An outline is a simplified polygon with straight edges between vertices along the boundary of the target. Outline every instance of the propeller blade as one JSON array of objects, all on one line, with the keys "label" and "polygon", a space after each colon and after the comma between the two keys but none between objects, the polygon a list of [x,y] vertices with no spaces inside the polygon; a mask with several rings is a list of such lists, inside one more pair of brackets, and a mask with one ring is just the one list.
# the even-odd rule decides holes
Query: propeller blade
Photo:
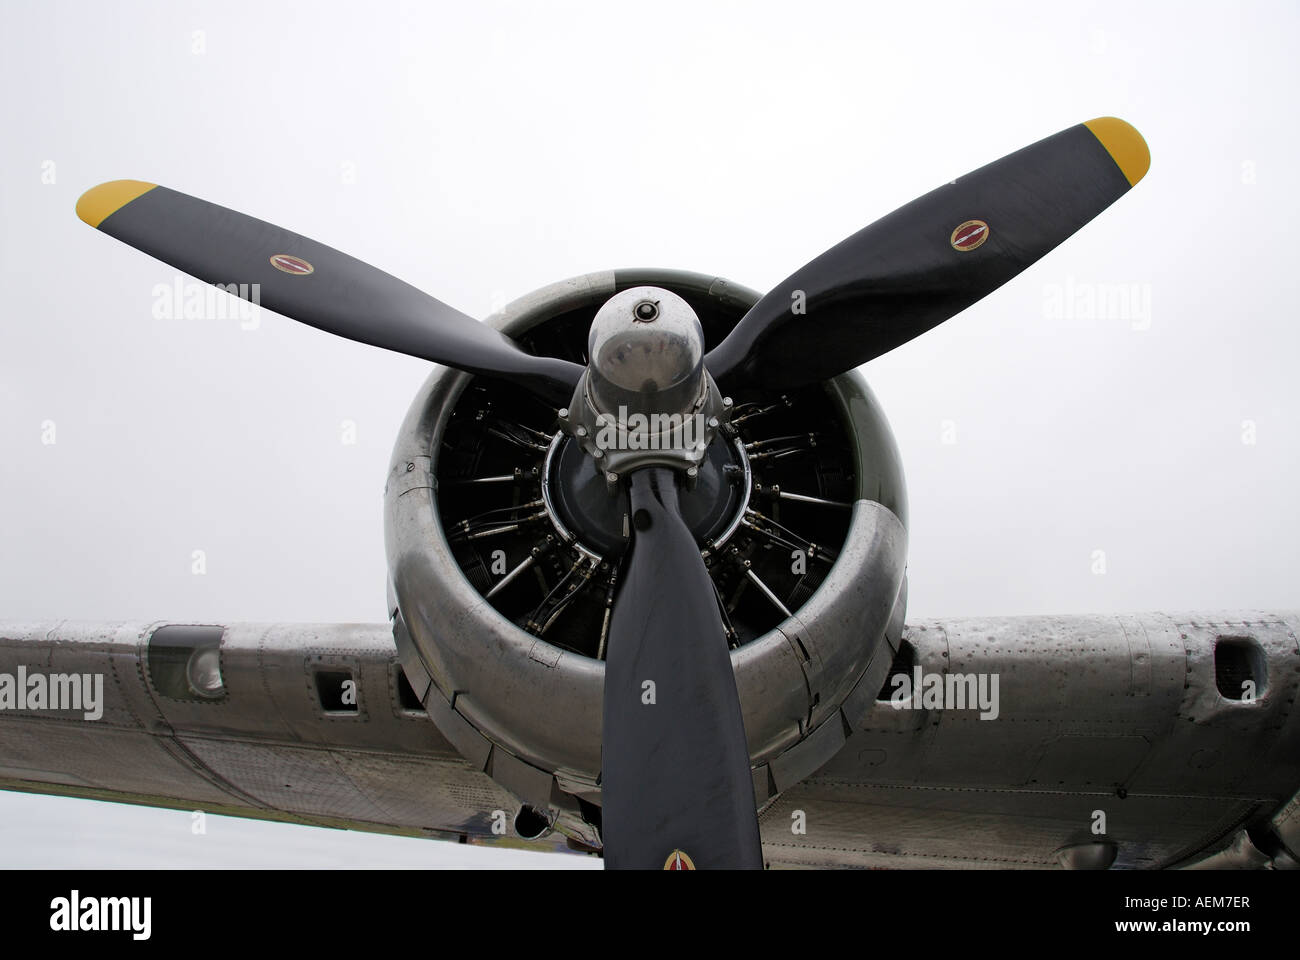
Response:
[{"label": "propeller blade", "polygon": [[1149,153],[1143,138],[1132,126],[1117,118],[1099,118],[1057,133],[926,194],[854,234],[801,268],[758,301],[724,340],[705,356],[708,368],[718,382],[738,379],[785,389],[831,378],[881,355],[945,321],[1013,278],[1086,224],[1140,180],[1149,168]]},{"label": "propeller blade", "polygon": [[98,185],[81,196],[75,210],[87,224],[185,272],[305,324],[348,339],[436,362],[472,373],[517,379],[558,404],[567,404],[584,368],[560,359],[532,356],[504,335],[390,275],[337,250],[247,215],[148,182],[121,180]]},{"label": "propeller blade", "polygon": [[695,540],[681,517],[675,477],[669,468],[647,467],[630,474],[633,543],[611,620],[605,672],[602,775],[602,831],[607,869],[715,868],[762,868],[762,854],[745,731],[724,629],[712,585]]}]

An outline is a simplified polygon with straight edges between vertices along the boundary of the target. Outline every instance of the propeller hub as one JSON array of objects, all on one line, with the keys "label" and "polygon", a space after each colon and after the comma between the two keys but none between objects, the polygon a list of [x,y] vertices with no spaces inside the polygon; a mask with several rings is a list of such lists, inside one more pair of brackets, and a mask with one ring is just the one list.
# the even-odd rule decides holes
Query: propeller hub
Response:
[{"label": "propeller hub", "polygon": [[587,372],[590,399],[598,412],[616,417],[620,414],[687,413],[694,409],[706,387],[704,376],[704,335],[699,319],[684,299],[668,290],[654,287],[634,287],[615,295],[602,306],[593,320],[588,341],[590,364]]},{"label": "propeller hub", "polygon": [[698,482],[710,443],[728,421],[732,401],[722,396],[705,366],[703,328],[695,312],[684,298],[664,288],[641,286],[621,291],[601,306],[593,320],[588,339],[589,364],[569,407],[560,411],[560,428],[578,442],[612,491],[625,474],[651,465],[685,470],[688,489]]}]

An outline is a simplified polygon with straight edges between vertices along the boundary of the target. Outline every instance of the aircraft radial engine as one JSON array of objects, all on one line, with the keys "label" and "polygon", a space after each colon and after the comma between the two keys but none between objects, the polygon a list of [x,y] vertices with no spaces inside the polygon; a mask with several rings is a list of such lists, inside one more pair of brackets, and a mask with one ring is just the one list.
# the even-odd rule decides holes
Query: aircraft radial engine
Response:
[{"label": "aircraft radial engine", "polygon": [[[592,391],[610,414],[584,417],[575,404],[559,409],[512,382],[435,368],[416,397],[395,443],[385,495],[391,614],[404,668],[438,728],[465,756],[530,805],[530,816],[591,847],[600,843],[603,703],[614,599],[625,577],[633,519],[618,486],[619,467],[666,450],[601,450],[597,435],[636,421],[639,387],[620,393],[600,348],[626,359],[626,344],[607,332],[592,355]],[[855,371],[793,390],[747,385],[731,396],[699,398],[690,385],[698,373],[698,353],[688,355],[674,403],[692,409],[713,403],[715,428],[685,469],[692,481],[680,491],[682,515],[695,538],[723,625],[741,708],[755,803],[760,808],[831,758],[877,696],[879,684],[859,690],[873,657],[892,657],[886,634],[897,644],[905,615],[906,501],[900,458],[887,421],[863,377]],[[759,298],[758,293],[713,277],[664,269],[595,273],[550,286],[514,302],[489,322],[531,351],[586,364],[592,321],[608,302],[659,303],[662,324],[672,303],[701,329],[705,348],[720,341]],[[681,677],[636,675],[632,711],[661,711]],[[654,342],[650,353],[659,362],[669,350]]]}]

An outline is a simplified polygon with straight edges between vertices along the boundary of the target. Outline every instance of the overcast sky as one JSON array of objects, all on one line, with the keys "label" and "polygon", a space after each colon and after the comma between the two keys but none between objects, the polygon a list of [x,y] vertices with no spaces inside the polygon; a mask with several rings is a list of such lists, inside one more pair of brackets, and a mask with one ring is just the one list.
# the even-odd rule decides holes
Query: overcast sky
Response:
[{"label": "overcast sky", "polygon": [[[830,245],[921,193],[1052,132],[1099,115],[1120,115],[1145,134],[1153,159],[1148,178],[1061,248],[963,315],[863,368],[891,419],[904,459],[911,507],[910,616],[1296,607],[1299,350],[1295,221],[1300,211],[1296,3],[809,3],[504,4],[0,2],[0,263],[6,304],[0,331],[0,618],[378,621],[385,617],[381,497],[392,437],[429,366],[261,313],[260,323],[155,318],[155,286],[175,281],[176,271],[88,228],[72,212],[85,188],[119,177],[161,183],[280,224],[368,261],[477,316],[553,280],[606,268],[655,265],[711,272],[764,291]],[[57,864],[528,864],[529,857],[416,841],[230,821],[222,846],[192,844],[178,814],[0,793],[0,865],[37,865],[72,814],[89,825]],[[206,551],[207,575],[191,575],[193,550]],[[356,423],[356,444],[342,443],[343,420]]]}]

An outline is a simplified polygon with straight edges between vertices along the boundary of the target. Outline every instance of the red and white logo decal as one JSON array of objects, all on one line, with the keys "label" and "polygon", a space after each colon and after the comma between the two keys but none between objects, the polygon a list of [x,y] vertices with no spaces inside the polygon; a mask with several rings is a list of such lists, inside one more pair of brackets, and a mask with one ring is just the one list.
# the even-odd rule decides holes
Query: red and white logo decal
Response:
[{"label": "red and white logo decal", "polygon": [[976,249],[986,241],[989,235],[989,228],[986,222],[973,218],[962,223],[951,233],[950,242],[953,248],[962,252],[966,252]]},{"label": "red and white logo decal", "polygon": [[665,863],[663,869],[666,870],[696,870],[695,866],[690,857],[680,850],[674,850]]},{"label": "red and white logo decal", "polygon": [[314,267],[306,260],[287,254],[278,254],[268,258],[271,265],[281,271],[293,275],[307,275],[314,272]]}]

